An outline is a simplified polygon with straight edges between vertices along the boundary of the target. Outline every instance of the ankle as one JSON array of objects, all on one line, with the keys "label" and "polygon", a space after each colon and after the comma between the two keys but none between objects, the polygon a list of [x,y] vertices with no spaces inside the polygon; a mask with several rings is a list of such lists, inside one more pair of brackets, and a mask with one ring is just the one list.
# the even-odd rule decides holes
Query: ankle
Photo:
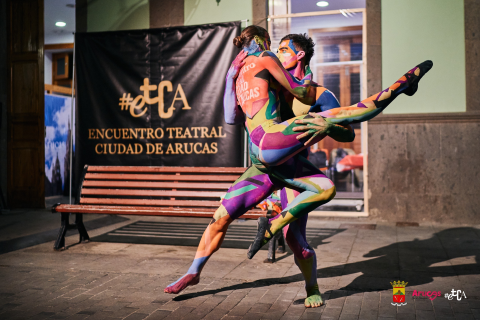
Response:
[{"label": "ankle", "polygon": [[316,295],[320,295],[320,293],[319,289],[318,284],[313,285],[315,286],[309,287],[310,288],[305,287],[307,294],[307,296]]}]

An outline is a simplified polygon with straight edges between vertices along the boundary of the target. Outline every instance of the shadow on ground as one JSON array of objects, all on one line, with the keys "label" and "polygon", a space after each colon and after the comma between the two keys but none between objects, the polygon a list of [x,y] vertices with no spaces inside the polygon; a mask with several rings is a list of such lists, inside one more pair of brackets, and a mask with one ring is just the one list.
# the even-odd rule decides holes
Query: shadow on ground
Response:
[{"label": "shadow on ground", "polygon": [[[132,223],[121,227],[104,234],[91,238],[91,241],[100,242],[130,243],[141,244],[169,245],[178,246],[188,246],[197,247],[208,224],[209,223],[194,223],[172,222],[136,221]],[[222,248],[228,248],[247,249],[251,243],[257,232],[257,226],[253,225],[233,224],[229,226],[228,231],[222,243]],[[324,244],[324,240],[347,229],[320,228],[307,227],[307,240],[311,245],[316,246]],[[291,250],[287,254],[276,259],[278,261],[283,259],[291,255]],[[268,246],[264,246],[261,250],[268,250]]]},{"label": "shadow on ground", "polygon": [[[317,278],[325,278],[363,273],[347,285],[339,290],[345,290],[346,295],[361,292],[386,290],[385,284],[397,280],[401,277],[408,280],[409,286],[420,285],[432,282],[434,277],[446,277],[458,275],[473,275],[480,274],[480,241],[479,236],[480,230],[468,227],[448,229],[435,233],[430,239],[399,242],[373,250],[362,257],[372,259],[319,269],[317,271]],[[269,286],[273,284],[298,282],[304,280],[301,273],[295,275],[281,278],[268,278],[212,290],[208,290],[180,295],[172,299],[176,301],[188,300],[195,297],[214,294],[224,291]],[[433,266],[451,259],[468,257],[475,256],[475,263],[455,265]],[[316,249],[320,244],[311,243]]]},{"label": "shadow on ground", "polygon": [[[59,233],[60,221],[60,216],[58,222],[58,228],[32,234],[25,236],[2,241],[0,241],[0,254],[3,254],[40,244],[56,240]],[[87,230],[92,230],[115,224],[125,221],[129,219],[119,216],[110,215],[108,216],[84,222],[85,226]],[[74,229],[68,230],[66,236],[78,235],[78,231],[75,227]],[[1,226],[0,230],[8,227],[18,222],[13,222],[8,224]]]}]

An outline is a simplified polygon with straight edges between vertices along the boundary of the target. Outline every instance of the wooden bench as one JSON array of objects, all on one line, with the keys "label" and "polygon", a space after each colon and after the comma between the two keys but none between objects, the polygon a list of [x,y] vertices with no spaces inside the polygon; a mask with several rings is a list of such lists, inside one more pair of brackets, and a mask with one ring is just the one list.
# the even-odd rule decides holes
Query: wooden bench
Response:
[{"label": "wooden bench", "polygon": [[[65,234],[68,229],[77,228],[80,235],[80,242],[90,240],[83,222],[83,213],[98,214],[143,215],[162,216],[201,217],[211,218],[220,204],[220,200],[234,181],[244,172],[247,168],[235,167],[150,167],[126,166],[91,166],[85,165],[77,191],[75,204],[57,204],[52,207],[52,212],[61,213],[61,227],[54,248],[58,250],[65,247]],[[242,216],[242,218],[254,219],[267,215],[267,211],[252,209]],[[69,216],[75,212],[76,217],[74,226],[69,224]]]}]

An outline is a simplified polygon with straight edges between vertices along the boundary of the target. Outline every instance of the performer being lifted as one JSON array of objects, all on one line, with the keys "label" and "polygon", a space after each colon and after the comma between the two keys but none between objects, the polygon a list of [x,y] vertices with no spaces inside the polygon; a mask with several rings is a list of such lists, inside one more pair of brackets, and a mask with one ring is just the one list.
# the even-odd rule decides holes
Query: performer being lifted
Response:
[{"label": "performer being lifted", "polygon": [[[220,247],[229,224],[235,219],[260,202],[275,190],[287,187],[299,193],[274,220],[263,219],[259,221],[259,232],[255,241],[248,252],[250,258],[277,232],[284,226],[307,214],[308,212],[332,199],[335,194],[335,188],[329,179],[302,156],[294,156],[327,135],[341,136],[350,130],[336,123],[344,124],[367,120],[379,113],[400,93],[413,94],[420,79],[431,67],[431,62],[426,62],[411,70],[391,87],[355,106],[333,109],[317,114],[313,113],[279,121],[281,112],[280,93],[285,89],[298,99],[308,99],[311,85],[311,74],[308,66],[303,78],[298,80],[285,70],[276,56],[268,51],[270,44],[269,35],[262,27],[252,26],[245,29],[240,37],[235,38],[234,42],[238,47],[242,47],[248,55],[243,64],[241,56],[236,59],[232,65],[230,74],[243,66],[236,81],[237,96],[245,119],[245,125],[250,137],[250,152],[253,165],[232,185],[203,236],[193,263],[187,273],[178,280],[165,288],[165,292],[177,293],[187,287],[198,283],[201,270],[210,256]],[[320,297],[317,286],[311,295]]]}]

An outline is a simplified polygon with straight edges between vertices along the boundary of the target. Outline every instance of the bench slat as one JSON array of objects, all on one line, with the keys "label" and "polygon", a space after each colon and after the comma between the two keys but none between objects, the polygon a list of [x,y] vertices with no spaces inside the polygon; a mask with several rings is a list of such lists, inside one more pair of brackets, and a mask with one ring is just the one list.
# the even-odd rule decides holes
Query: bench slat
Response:
[{"label": "bench slat", "polygon": [[118,187],[141,188],[156,188],[195,189],[205,190],[212,189],[225,190],[225,193],[231,185],[230,183],[183,183],[161,182],[135,181],[111,181],[85,180],[83,184],[84,187]]},{"label": "bench slat", "polygon": [[[82,213],[107,214],[141,215],[152,215],[175,216],[204,217],[211,218],[215,211],[215,210],[188,209],[184,208],[168,208],[146,207],[133,207],[99,206],[77,205],[71,205],[61,204],[55,208],[57,212]],[[240,217],[255,219],[259,217],[266,216],[266,211],[252,210]]]},{"label": "bench slat", "polygon": [[134,174],[94,173],[87,173],[84,178],[89,180],[93,179],[102,180],[136,180],[159,181],[201,181],[226,182],[224,181],[232,182],[236,181],[239,177],[239,175],[221,175],[217,176],[205,175],[174,175],[138,174]]},{"label": "bench slat", "polygon": [[80,204],[99,204],[124,205],[128,205],[133,206],[137,205],[142,206],[146,205],[155,206],[170,206],[193,207],[212,207],[216,209],[220,206],[220,201],[214,201],[192,200],[166,200],[144,199],[123,199],[101,198],[81,198]]},{"label": "bench slat", "polygon": [[180,191],[158,190],[118,189],[105,189],[87,188],[83,188],[81,195],[111,195],[134,196],[157,196],[180,197],[185,197],[208,198],[216,198],[220,199],[221,196],[225,195],[226,192],[204,191]]},{"label": "bench slat", "polygon": [[159,172],[186,173],[237,173],[242,174],[247,168],[234,167],[228,168],[230,167],[154,167],[144,166],[140,167],[136,166],[89,166],[88,169],[89,172],[152,172],[150,173]]}]

